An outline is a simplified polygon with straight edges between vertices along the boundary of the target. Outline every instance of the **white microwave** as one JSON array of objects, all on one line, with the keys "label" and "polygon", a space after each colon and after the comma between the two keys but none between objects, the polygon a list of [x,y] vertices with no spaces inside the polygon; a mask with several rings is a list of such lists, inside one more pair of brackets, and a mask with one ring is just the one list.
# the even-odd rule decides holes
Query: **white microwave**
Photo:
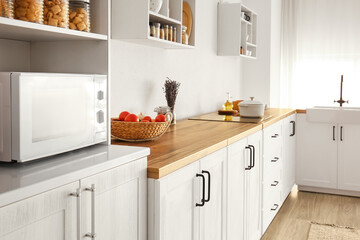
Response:
[{"label": "white microwave", "polygon": [[101,75],[66,74],[44,73],[27,73],[12,72],[8,73],[0,73],[0,162],[25,162],[73,150],[107,141],[107,76]]}]

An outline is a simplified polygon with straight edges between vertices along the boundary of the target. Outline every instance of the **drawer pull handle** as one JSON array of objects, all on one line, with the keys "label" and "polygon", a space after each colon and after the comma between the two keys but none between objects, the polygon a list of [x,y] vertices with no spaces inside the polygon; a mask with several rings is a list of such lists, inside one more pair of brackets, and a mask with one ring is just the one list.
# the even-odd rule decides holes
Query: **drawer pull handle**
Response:
[{"label": "drawer pull handle", "polygon": [[208,198],[203,200],[206,202],[209,202],[210,200],[210,196],[211,182],[211,175],[209,171],[207,171],[203,170],[202,173],[206,173],[208,176]]},{"label": "drawer pull handle", "polygon": [[85,188],[85,191],[87,191],[91,192],[91,233],[89,233],[85,234],[85,237],[88,238],[92,239],[96,239],[96,202],[96,188],[95,184],[92,184],[90,188]]},{"label": "drawer pull handle", "polygon": [[296,132],[296,122],[294,121],[289,122],[293,125],[292,131],[293,129],[292,134],[289,135],[291,136],[295,136]]},{"label": "drawer pull handle", "polygon": [[202,174],[196,174],[196,177],[201,177],[202,179],[202,197],[200,205],[199,203],[196,203],[196,207],[201,207],[205,205],[205,176]]},{"label": "drawer pull handle", "polygon": [[272,162],[277,162],[279,159],[279,157],[273,157],[275,158],[270,161]]},{"label": "drawer pull handle", "polygon": [[279,181],[273,181],[275,182],[270,185],[273,186],[274,186],[274,187],[278,185],[279,183]]},{"label": "drawer pull handle", "polygon": [[274,138],[278,138],[279,136],[279,134],[276,134],[270,137]]},{"label": "drawer pull handle", "polygon": [[249,149],[250,151],[250,165],[247,165],[249,166],[244,169],[246,170],[251,170],[252,168],[252,162],[253,152],[252,154],[253,149],[249,146],[248,146],[246,147],[245,148],[245,149]]},{"label": "drawer pull handle", "polygon": [[254,168],[255,166],[255,147],[253,145],[249,145],[249,146],[252,150],[252,161],[251,168]]},{"label": "drawer pull handle", "polygon": [[276,211],[278,209],[279,205],[278,204],[274,204],[273,208],[271,208],[271,211]]},{"label": "drawer pull handle", "polygon": [[75,197],[76,197],[77,205],[77,240],[81,240],[82,239],[81,236],[81,190],[79,189],[77,189],[76,192],[72,193],[70,193],[70,196]]}]

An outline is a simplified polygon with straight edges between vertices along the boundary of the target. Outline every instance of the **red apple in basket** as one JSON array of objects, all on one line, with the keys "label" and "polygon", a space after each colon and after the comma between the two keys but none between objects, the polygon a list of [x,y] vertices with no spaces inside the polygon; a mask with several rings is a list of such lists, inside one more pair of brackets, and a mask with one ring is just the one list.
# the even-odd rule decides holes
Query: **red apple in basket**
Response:
[{"label": "red apple in basket", "polygon": [[126,111],[124,111],[120,113],[119,118],[120,121],[124,121],[125,119],[130,113]]},{"label": "red apple in basket", "polygon": [[139,117],[137,115],[133,114],[130,114],[126,116],[125,121],[126,122],[139,122]]},{"label": "red apple in basket", "polygon": [[156,116],[155,121],[156,122],[166,122],[166,118],[165,115],[161,114],[160,114]]},{"label": "red apple in basket", "polygon": [[145,116],[142,121],[143,122],[145,120],[149,122],[151,122],[151,120],[152,120],[150,116]]}]

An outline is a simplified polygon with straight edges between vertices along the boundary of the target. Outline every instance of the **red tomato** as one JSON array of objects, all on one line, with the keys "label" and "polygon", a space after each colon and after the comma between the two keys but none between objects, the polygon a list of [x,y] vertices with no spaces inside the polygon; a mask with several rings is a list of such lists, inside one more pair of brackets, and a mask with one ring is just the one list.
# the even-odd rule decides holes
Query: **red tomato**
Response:
[{"label": "red tomato", "polygon": [[144,120],[144,119],[140,122],[151,122],[148,120]]},{"label": "red tomato", "polygon": [[152,120],[150,116],[145,116],[142,121],[146,120],[150,122],[152,121],[150,120]]},{"label": "red tomato", "polygon": [[119,118],[120,121],[124,121],[125,119],[130,113],[126,111],[124,111],[120,113]]},{"label": "red tomato", "polygon": [[139,119],[137,115],[133,114],[131,114],[127,115],[127,117],[125,118],[125,122],[139,122]]},{"label": "red tomato", "polygon": [[166,117],[162,114],[160,114],[156,116],[155,121],[156,122],[166,122]]}]

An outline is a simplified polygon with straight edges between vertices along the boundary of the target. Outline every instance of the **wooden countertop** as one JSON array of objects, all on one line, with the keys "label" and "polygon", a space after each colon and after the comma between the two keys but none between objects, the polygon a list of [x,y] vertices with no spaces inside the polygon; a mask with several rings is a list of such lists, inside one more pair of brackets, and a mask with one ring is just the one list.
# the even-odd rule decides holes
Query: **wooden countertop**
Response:
[{"label": "wooden countertop", "polygon": [[149,147],[151,152],[148,158],[148,178],[158,179],[167,175],[193,162],[226,146],[252,134],[296,112],[294,109],[266,109],[265,116],[273,116],[264,122],[255,124],[251,123],[219,122],[192,120],[183,120],[172,126],[169,129],[164,135],[155,141],[134,143],[124,142],[112,140],[112,144],[117,145],[121,145]]}]

